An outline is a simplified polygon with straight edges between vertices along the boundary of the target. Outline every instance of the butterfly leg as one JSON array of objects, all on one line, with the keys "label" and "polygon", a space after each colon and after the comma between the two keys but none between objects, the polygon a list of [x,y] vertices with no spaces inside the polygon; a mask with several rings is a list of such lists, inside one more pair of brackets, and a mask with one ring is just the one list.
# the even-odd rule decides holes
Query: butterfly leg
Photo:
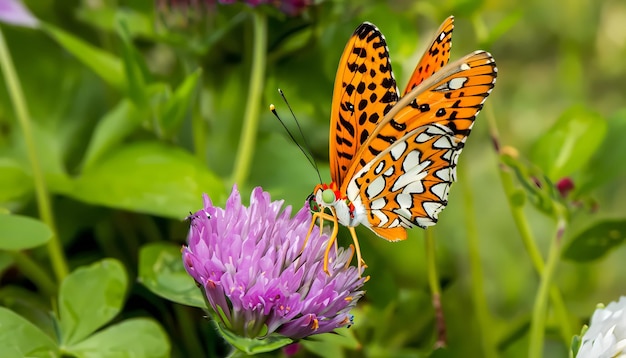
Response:
[{"label": "butterfly leg", "polygon": [[312,216],[312,221],[306,236],[301,250],[300,253],[301,254],[306,246],[314,228],[317,220],[319,220],[320,224],[319,225],[319,236],[323,235],[322,234],[324,217],[325,218],[332,218],[331,216],[322,212],[315,212]]},{"label": "butterfly leg", "polygon": [[[351,234],[355,249],[357,257],[357,266],[359,274],[360,274],[362,269],[366,268],[367,266],[363,260],[361,255],[360,248],[356,234],[355,229],[354,227],[348,227],[349,230]],[[348,266],[350,262],[346,262],[346,266]]]},{"label": "butterfly leg", "polygon": [[[300,253],[301,254],[304,250],[307,244],[316,222],[319,213],[314,213],[312,216],[312,220],[308,231],[306,236],[302,247]],[[321,227],[320,229],[320,236],[321,234]]]},{"label": "butterfly leg", "polygon": [[329,256],[331,248],[336,242],[338,231],[338,226],[339,226],[334,208],[331,208],[332,216],[327,214],[322,214],[328,219],[333,221],[333,229],[331,234],[325,251],[323,269],[326,274],[330,275],[328,268],[329,260]]}]

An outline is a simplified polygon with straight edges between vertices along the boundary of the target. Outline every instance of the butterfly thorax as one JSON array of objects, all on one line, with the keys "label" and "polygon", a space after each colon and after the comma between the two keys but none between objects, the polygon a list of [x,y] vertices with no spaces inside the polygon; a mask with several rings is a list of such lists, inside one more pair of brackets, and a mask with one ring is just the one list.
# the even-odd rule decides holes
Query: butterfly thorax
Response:
[{"label": "butterfly thorax", "polygon": [[308,201],[310,208],[313,213],[319,212],[323,212],[328,208],[333,208],[339,223],[345,226],[354,227],[363,224],[367,225],[365,212],[365,208],[361,203],[359,199],[352,201],[346,196],[341,193],[336,183],[332,182],[331,184],[318,184],[311,195],[309,196]]}]

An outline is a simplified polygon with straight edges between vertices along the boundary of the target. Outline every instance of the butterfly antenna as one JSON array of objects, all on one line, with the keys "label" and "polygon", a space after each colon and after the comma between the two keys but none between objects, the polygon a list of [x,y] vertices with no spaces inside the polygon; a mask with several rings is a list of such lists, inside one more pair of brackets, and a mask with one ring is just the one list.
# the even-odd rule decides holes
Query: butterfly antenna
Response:
[{"label": "butterfly antenna", "polygon": [[309,160],[312,164],[317,173],[320,183],[322,183],[321,175],[320,175],[318,166],[312,154],[311,148],[304,134],[299,122],[296,117],[290,105],[285,96],[283,91],[279,88],[278,90],[280,94],[288,108],[297,126],[304,143],[304,147],[309,154],[311,159]]},{"label": "butterfly antenna", "polygon": [[[308,161],[314,168],[321,183],[321,176],[317,165],[312,155],[308,145],[302,131],[300,126],[297,120],[296,121],[301,135],[305,143],[306,149],[301,146],[295,138],[294,136],[277,113],[275,107],[272,103],[270,106],[270,110],[278,120],[281,124],[291,139],[297,146],[304,155]],[[293,116],[293,112],[291,109],[287,103],[287,105]],[[281,96],[283,91],[279,90],[281,94]],[[283,94],[283,99],[285,99],[284,96]]]}]

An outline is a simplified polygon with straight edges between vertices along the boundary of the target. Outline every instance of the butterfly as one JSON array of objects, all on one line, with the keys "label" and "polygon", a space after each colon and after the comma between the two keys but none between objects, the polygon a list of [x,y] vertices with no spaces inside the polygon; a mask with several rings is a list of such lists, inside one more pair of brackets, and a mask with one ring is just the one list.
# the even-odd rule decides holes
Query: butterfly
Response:
[{"label": "butterfly", "polygon": [[309,235],[318,220],[321,228],[325,219],[334,223],[324,260],[324,271],[328,272],[329,252],[338,234],[338,223],[349,229],[355,246],[359,272],[363,263],[355,230],[356,226],[363,225],[388,241],[406,240],[406,229],[416,226],[423,228],[434,225],[438,219],[438,214],[445,208],[451,183],[455,181],[457,160],[478,114],[496,82],[497,70],[493,57],[486,51],[475,51],[448,65],[454,21],[452,16],[445,20],[415,69],[401,97],[393,75],[385,38],[377,27],[367,22],[358,26],[345,47],[337,69],[332,102],[329,141],[331,184],[318,184],[307,200],[313,214]]}]

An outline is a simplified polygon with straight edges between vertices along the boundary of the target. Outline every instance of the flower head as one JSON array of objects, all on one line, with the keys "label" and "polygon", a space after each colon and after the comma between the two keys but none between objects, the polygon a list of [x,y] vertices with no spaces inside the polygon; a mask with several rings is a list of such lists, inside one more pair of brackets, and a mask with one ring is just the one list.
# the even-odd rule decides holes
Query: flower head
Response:
[{"label": "flower head", "polygon": [[575,187],[574,182],[570,177],[566,177],[562,178],[557,182],[555,186],[562,198],[566,198],[569,194]]},{"label": "flower head", "polygon": [[577,357],[581,358],[592,357],[608,358],[621,357],[626,357],[626,296],[622,296],[618,302],[612,302],[607,306],[603,308],[597,308],[593,315],[588,329],[582,337],[580,349],[578,350]]},{"label": "flower head", "polygon": [[183,260],[187,271],[203,290],[214,316],[225,328],[239,336],[250,338],[264,338],[274,333],[293,339],[298,339],[314,334],[329,332],[337,328],[351,324],[350,310],[364,293],[360,289],[365,281],[354,266],[348,266],[352,254],[351,250],[338,249],[331,257],[336,257],[329,269],[330,276],[323,271],[322,264],[328,235],[320,235],[316,227],[305,247],[304,243],[311,221],[311,216],[308,208],[304,207],[291,219],[289,206],[281,212],[283,201],[270,202],[270,196],[260,188],[255,188],[251,195],[249,207],[242,206],[239,192],[235,186],[224,209],[214,206],[208,196],[204,196],[204,208],[191,216],[191,225],[188,237],[188,246],[183,247]]}]

